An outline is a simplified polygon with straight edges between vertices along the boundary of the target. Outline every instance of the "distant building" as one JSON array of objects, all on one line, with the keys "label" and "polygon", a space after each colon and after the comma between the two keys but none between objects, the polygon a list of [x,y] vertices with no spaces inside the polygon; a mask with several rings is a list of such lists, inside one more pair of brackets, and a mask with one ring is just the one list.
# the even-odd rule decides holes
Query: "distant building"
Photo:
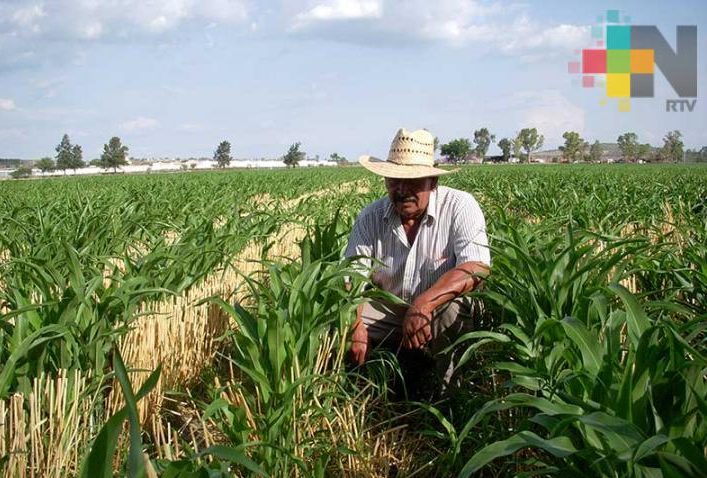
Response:
[{"label": "distant building", "polygon": [[483,162],[482,158],[475,155],[475,153],[469,153],[462,161],[463,163],[472,164],[480,164]]}]

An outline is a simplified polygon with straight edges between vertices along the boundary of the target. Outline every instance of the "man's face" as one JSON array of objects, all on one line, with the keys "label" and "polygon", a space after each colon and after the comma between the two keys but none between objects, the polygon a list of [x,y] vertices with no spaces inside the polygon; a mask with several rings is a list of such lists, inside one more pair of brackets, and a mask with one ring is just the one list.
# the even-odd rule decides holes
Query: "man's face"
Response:
[{"label": "man's face", "polygon": [[394,178],[385,178],[385,183],[389,197],[397,213],[404,219],[413,219],[421,216],[425,211],[428,205],[430,195],[436,186],[437,178],[398,179]]}]

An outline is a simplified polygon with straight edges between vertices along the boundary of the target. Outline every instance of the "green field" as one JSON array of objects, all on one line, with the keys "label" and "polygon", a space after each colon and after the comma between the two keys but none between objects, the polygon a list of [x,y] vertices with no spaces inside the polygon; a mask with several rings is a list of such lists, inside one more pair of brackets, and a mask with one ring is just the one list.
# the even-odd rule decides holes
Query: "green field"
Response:
[{"label": "green field", "polygon": [[[441,183],[473,193],[485,212],[494,266],[481,296],[488,312],[482,327],[456,344],[466,351],[459,371],[464,385],[440,403],[413,403],[390,396],[389,380],[398,367],[391,354],[376,353],[364,375],[346,365],[347,333],[357,305],[376,293],[365,287],[368,279],[341,257],[354,218],[367,203],[384,195],[383,181],[360,168],[214,172],[0,182],[0,468],[4,476],[270,476],[591,476],[672,477],[705,476],[707,441],[707,353],[707,168],[697,166],[599,165],[527,166],[467,166]],[[353,277],[353,288],[345,288],[345,277]]]}]

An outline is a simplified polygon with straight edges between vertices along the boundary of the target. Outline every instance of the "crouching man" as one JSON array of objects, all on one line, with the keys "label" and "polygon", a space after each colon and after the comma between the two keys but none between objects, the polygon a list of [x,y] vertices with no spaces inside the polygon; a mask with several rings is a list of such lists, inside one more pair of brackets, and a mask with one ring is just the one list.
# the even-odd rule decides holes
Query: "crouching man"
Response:
[{"label": "crouching man", "polygon": [[484,215],[474,197],[466,192],[438,185],[438,176],[452,172],[435,167],[434,138],[427,130],[409,132],[401,128],[394,138],[386,161],[363,155],[359,161],[366,169],[384,178],[387,196],[368,205],[358,216],[349,239],[346,256],[366,256],[376,260],[364,260],[366,268],[374,267],[372,279],[376,285],[402,299],[406,306],[371,301],[359,307],[352,334],[351,359],[357,364],[364,364],[371,348],[381,346],[396,352],[409,389],[417,387],[415,383],[433,363],[440,380],[448,384],[454,368],[453,353],[440,353],[463,333],[473,329],[480,313],[480,304],[460,296],[478,287],[489,270],[490,260]]}]

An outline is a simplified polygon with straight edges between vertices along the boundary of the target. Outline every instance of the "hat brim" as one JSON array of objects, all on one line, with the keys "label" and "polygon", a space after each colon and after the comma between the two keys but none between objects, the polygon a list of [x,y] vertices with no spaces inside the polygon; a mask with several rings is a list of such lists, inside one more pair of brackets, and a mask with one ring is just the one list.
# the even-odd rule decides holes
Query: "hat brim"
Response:
[{"label": "hat brim", "polygon": [[363,167],[377,175],[390,178],[403,179],[409,179],[429,177],[435,177],[455,172],[458,170],[446,170],[432,166],[412,165],[401,165],[387,161],[382,160],[368,155],[364,155],[359,158],[359,162]]}]

